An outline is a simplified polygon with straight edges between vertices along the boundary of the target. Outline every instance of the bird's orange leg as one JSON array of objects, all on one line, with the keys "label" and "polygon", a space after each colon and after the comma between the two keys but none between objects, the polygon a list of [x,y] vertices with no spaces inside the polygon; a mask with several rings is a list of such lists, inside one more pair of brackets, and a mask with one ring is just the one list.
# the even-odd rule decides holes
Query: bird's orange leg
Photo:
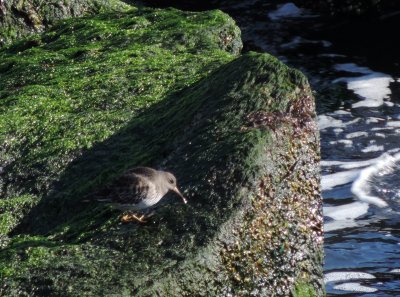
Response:
[{"label": "bird's orange leg", "polygon": [[135,214],[126,214],[121,217],[121,221],[125,223],[130,222],[134,222],[136,221],[142,223],[146,223],[147,221],[145,219],[145,215],[141,215],[140,217]]}]

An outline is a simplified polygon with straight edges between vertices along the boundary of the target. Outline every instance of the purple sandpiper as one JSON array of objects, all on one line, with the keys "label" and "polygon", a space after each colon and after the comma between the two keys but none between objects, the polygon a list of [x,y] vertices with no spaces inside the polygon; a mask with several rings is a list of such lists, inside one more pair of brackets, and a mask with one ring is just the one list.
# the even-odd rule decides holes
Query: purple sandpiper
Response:
[{"label": "purple sandpiper", "polygon": [[148,210],[162,199],[169,191],[173,191],[180,196],[186,205],[187,201],[177,187],[176,177],[172,173],[154,169],[147,167],[135,167],[127,171],[115,180],[108,188],[110,191],[108,195],[108,199],[103,199],[98,201],[109,201],[114,208],[129,212],[120,218],[124,222],[136,221],[145,222],[145,214],[139,215],[132,212],[137,211],[142,212]]}]

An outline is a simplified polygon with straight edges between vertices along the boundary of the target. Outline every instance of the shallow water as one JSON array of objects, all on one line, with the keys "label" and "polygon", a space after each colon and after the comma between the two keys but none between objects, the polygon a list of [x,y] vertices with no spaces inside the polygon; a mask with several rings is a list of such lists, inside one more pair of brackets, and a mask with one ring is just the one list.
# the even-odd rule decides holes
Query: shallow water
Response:
[{"label": "shallow water", "polygon": [[[246,50],[256,49],[271,53],[287,63],[303,70],[318,93],[318,119],[321,137],[321,170],[323,175],[321,183],[324,200],[325,230],[325,280],[328,296],[400,296],[400,103],[399,48],[392,45],[380,28],[371,27],[365,28],[360,25],[336,27],[310,12],[297,8],[294,4],[277,1],[264,1],[248,0],[235,5],[232,1],[222,1],[220,7],[235,18],[242,30]],[[393,22],[400,24],[400,20],[390,20],[389,25]]]}]

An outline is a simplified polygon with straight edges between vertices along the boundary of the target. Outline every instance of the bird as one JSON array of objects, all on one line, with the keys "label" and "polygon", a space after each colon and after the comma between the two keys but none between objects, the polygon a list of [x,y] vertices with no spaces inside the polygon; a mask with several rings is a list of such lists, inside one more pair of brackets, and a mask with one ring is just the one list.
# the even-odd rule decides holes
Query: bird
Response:
[{"label": "bird", "polygon": [[129,212],[121,216],[121,222],[128,222],[137,221],[142,223],[146,222],[146,215],[144,214],[140,215],[134,212],[146,212],[156,204],[170,191],[175,192],[183,201],[186,205],[187,201],[178,188],[176,177],[171,173],[166,171],[158,170],[148,167],[136,167],[128,170],[116,179],[107,187],[108,191],[107,199],[98,199],[98,201],[105,202],[111,202],[112,207],[124,211]]}]

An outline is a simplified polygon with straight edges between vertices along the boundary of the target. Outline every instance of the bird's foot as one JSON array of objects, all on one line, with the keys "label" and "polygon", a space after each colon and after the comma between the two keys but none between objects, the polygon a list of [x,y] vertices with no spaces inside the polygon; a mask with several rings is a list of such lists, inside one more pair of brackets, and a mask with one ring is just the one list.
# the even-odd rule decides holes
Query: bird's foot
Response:
[{"label": "bird's foot", "polygon": [[121,221],[125,223],[130,222],[135,222],[146,223],[147,221],[145,219],[145,215],[138,216],[135,214],[126,214],[121,217]]}]

